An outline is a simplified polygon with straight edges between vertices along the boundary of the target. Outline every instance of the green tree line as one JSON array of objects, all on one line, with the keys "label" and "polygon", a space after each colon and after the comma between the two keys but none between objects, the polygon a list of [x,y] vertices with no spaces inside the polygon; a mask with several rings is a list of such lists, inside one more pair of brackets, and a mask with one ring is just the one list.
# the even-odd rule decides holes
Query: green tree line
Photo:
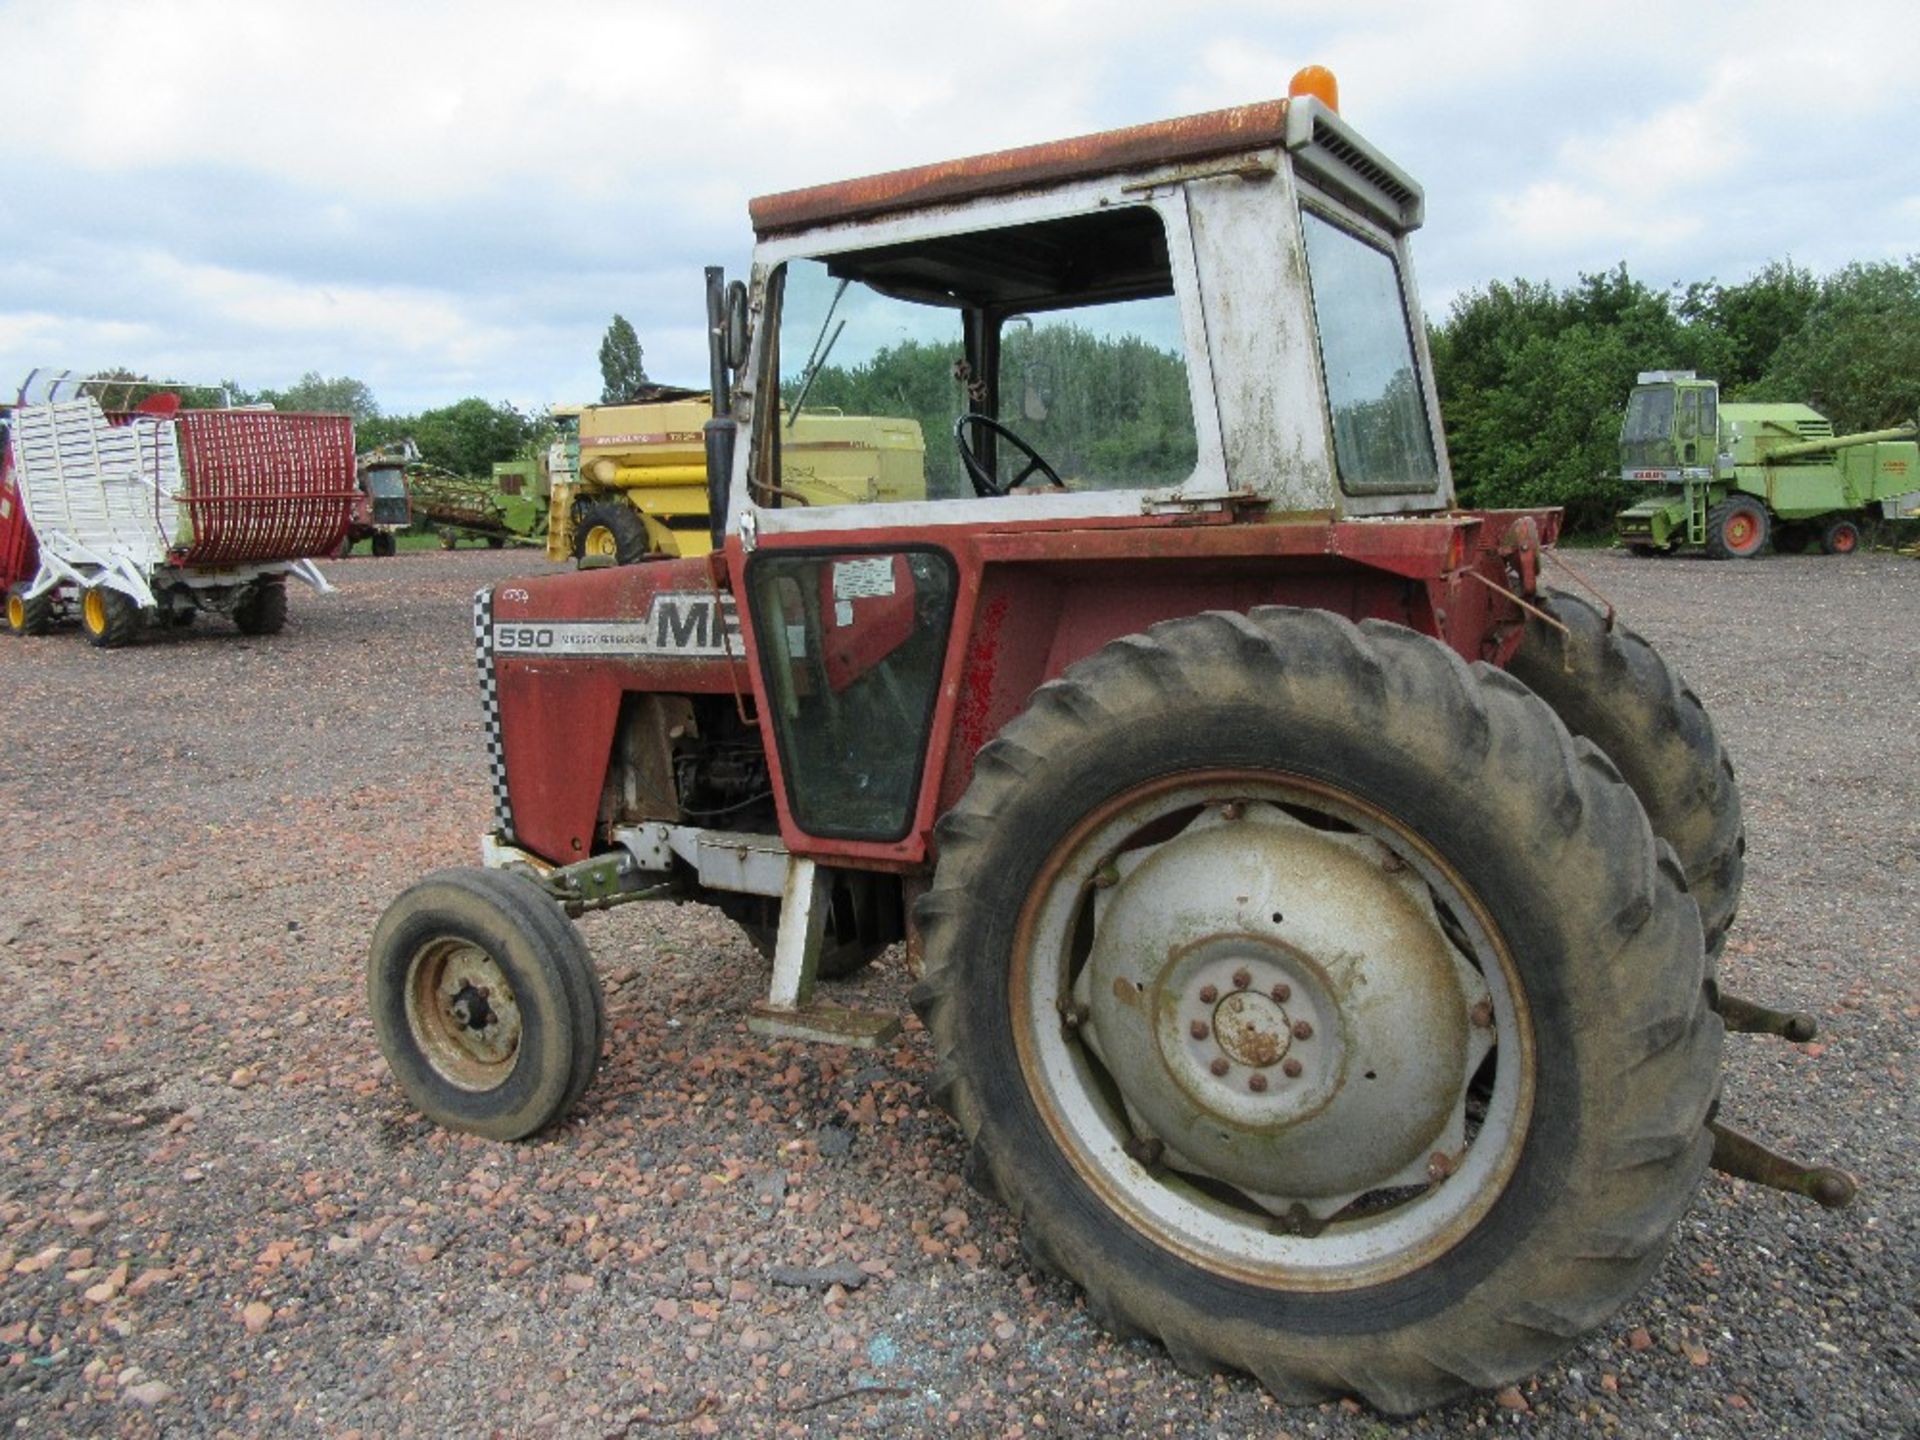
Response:
[{"label": "green tree line", "polygon": [[1574,531],[1601,532],[1631,495],[1617,478],[1617,433],[1626,398],[1640,369],[1690,368],[1720,382],[1723,399],[1801,401],[1826,415],[1840,432],[1880,428],[1912,420],[1920,410],[1920,255],[1899,262],[1854,263],[1821,278],[1789,261],[1773,262],[1738,285],[1707,281],[1659,291],[1630,276],[1624,265],[1561,288],[1529,281],[1495,282],[1457,298],[1445,319],[1429,328],[1433,365],[1459,500],[1465,506],[1564,505]]}]

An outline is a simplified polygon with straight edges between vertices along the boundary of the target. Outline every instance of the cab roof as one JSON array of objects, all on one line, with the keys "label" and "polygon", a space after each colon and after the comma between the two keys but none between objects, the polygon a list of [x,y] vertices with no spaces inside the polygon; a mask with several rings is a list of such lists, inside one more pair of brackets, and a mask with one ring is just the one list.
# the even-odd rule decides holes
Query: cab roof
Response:
[{"label": "cab roof", "polygon": [[1080,179],[1208,159],[1284,143],[1289,100],[1276,100],[980,155],[754,198],[748,207],[758,238]]}]

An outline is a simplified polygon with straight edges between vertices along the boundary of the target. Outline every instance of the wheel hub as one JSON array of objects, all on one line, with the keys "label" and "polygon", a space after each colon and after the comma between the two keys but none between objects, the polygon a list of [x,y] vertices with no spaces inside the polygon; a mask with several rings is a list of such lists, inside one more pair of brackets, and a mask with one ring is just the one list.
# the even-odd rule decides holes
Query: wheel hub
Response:
[{"label": "wheel hub", "polygon": [[1092,949],[1074,989],[1089,1015],[1081,1033],[1117,1085],[1137,1132],[1163,1142],[1168,1165],[1233,1185],[1273,1209],[1329,1214],[1368,1190],[1429,1183],[1430,1157],[1463,1149],[1465,1089],[1492,1039],[1469,1015],[1489,998],[1485,981],[1450,942],[1424,883],[1378,839],[1310,827],[1273,804],[1210,804],[1175,837],[1114,857],[1115,883],[1097,894]]},{"label": "wheel hub", "polygon": [[505,1081],[517,1059],[523,1026],[513,988],[495,960],[473,945],[449,941],[427,946],[413,961],[407,987],[407,1019],[416,1041],[439,1073],[452,1083],[471,1090],[488,1089]]}]

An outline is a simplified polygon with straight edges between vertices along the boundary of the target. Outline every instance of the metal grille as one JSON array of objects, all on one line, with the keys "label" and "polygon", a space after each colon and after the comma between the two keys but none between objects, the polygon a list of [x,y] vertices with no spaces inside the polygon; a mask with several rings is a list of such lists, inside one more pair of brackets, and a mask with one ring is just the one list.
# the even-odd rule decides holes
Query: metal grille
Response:
[{"label": "metal grille", "polygon": [[176,420],[185,485],[188,526],[171,558],[182,565],[213,566],[268,562],[332,553],[340,544],[350,523],[355,496],[352,420],[346,416],[249,411],[186,411]]}]

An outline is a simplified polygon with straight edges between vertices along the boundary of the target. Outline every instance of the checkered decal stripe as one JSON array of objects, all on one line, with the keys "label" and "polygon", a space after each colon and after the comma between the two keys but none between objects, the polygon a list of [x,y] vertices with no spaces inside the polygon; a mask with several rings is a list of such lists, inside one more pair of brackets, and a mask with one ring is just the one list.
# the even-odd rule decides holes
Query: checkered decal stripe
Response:
[{"label": "checkered decal stripe", "polygon": [[477,592],[474,602],[474,638],[482,688],[483,725],[494,799],[496,828],[502,840],[510,844],[515,842],[510,804],[492,639],[493,621],[493,591],[489,588]]}]

